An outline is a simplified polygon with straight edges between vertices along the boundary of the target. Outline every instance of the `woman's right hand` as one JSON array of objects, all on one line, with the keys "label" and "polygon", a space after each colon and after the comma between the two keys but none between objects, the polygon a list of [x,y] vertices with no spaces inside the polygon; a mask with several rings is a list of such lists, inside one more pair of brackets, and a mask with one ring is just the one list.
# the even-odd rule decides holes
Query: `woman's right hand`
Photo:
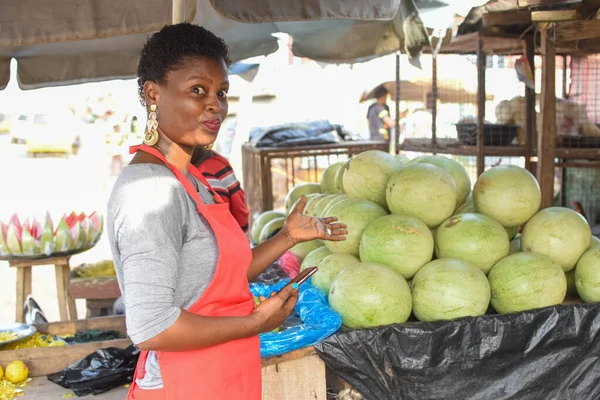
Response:
[{"label": "woman's right hand", "polygon": [[259,302],[251,316],[255,321],[258,333],[270,332],[280,327],[293,310],[298,298],[298,289],[294,289],[291,285],[286,285],[281,291],[272,294],[270,298],[266,299],[261,296]]}]

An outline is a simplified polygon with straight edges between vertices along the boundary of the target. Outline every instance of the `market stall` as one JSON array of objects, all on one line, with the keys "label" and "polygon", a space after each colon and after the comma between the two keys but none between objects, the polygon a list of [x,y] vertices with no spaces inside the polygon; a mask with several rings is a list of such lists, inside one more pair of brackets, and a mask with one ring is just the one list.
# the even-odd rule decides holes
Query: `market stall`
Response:
[{"label": "market stall", "polygon": [[262,242],[278,229],[283,218],[303,194],[308,200],[304,213],[317,217],[336,216],[349,227],[345,242],[309,242],[296,245],[279,261],[291,277],[312,265],[320,268],[310,281],[326,295],[329,306],[342,316],[343,327],[314,346],[328,368],[368,399],[545,398],[592,399],[600,395],[596,383],[600,376],[600,365],[597,360],[600,291],[600,239],[581,213],[565,207],[544,207],[537,179],[524,167],[503,165],[488,169],[473,182],[460,162],[441,156],[429,156],[411,160],[379,150],[364,151],[344,162],[333,163],[322,173],[318,184],[298,184],[288,192],[283,210],[263,212],[253,225],[253,241]]}]

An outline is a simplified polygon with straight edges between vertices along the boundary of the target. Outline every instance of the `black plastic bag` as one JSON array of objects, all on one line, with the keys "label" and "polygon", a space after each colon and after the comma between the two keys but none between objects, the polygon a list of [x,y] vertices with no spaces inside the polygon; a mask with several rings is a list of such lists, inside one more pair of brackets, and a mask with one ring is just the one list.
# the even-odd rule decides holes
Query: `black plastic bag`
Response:
[{"label": "black plastic bag", "polygon": [[267,127],[256,127],[251,129],[250,136],[250,142],[256,147],[288,147],[336,143],[341,140],[342,130],[340,125],[332,125],[328,120],[319,120],[300,123],[290,123]]},{"label": "black plastic bag", "polygon": [[112,389],[132,382],[139,354],[139,349],[132,345],[125,349],[113,348],[101,349],[87,356],[61,371],[47,376],[48,380],[65,388],[71,390],[78,396],[84,396],[90,394],[97,395],[108,391]]},{"label": "black plastic bag", "polygon": [[504,399],[535,400],[546,399],[583,400],[600,398],[600,304],[578,304],[546,308],[508,315],[490,315],[474,318],[465,318],[444,322],[426,323],[412,322],[387,326],[368,330],[342,330],[316,345],[317,351],[328,367],[353,386],[368,400],[409,400]]}]

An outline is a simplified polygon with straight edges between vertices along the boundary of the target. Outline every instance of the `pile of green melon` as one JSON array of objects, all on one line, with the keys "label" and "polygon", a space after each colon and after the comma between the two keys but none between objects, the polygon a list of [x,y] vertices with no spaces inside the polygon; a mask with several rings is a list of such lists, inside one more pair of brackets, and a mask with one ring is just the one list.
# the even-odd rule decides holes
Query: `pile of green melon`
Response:
[{"label": "pile of green melon", "polygon": [[[407,321],[412,314],[417,320],[427,322],[485,315],[492,308],[498,313],[511,313],[561,304],[568,292],[586,302],[600,302],[600,241],[592,236],[590,226],[580,214],[567,208],[553,207],[540,210],[541,194],[537,180],[526,169],[510,165],[493,167],[482,174],[473,186],[464,167],[453,159],[436,155],[409,159],[374,150],[361,153],[345,162],[333,164],[324,172],[320,184],[310,183],[297,186],[288,193],[286,205],[288,213],[304,194],[308,200],[304,214],[315,217],[335,216],[348,226],[347,240],[339,242],[312,241],[295,246],[292,250],[302,261],[301,269],[318,265],[319,271],[312,277],[312,283],[327,293],[330,306],[342,315],[344,326],[351,328],[365,328]],[[270,211],[261,215],[253,226],[252,237],[256,244],[262,242],[283,225],[286,214]]]}]

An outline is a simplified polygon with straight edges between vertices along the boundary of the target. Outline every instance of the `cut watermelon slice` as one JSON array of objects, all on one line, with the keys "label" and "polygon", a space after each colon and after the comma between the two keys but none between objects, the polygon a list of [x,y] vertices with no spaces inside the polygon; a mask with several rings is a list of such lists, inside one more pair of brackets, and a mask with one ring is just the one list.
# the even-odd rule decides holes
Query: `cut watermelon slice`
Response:
[{"label": "cut watermelon slice", "polygon": [[33,238],[37,240],[39,242],[41,239],[41,237],[43,230],[41,223],[34,216],[32,220],[30,232]]},{"label": "cut watermelon slice", "polygon": [[65,221],[69,227],[73,227],[78,219],[78,215],[73,211],[69,216],[65,218]]},{"label": "cut watermelon slice", "polygon": [[83,211],[78,217],[78,222],[83,230],[84,232],[84,246],[87,246],[90,242],[90,222],[87,216]]},{"label": "cut watermelon slice", "polygon": [[76,250],[84,248],[87,242],[87,235],[80,222],[76,222],[74,226],[71,229],[73,240],[71,247],[72,250]]},{"label": "cut watermelon slice", "polygon": [[66,221],[64,215],[60,220],[57,226],[54,236],[55,250],[58,252],[65,252],[72,248],[73,242],[73,236],[70,228]]},{"label": "cut watermelon slice", "polygon": [[53,221],[48,211],[46,214],[46,218],[44,226],[41,231],[40,244],[40,248],[42,253],[48,256],[55,252],[56,247],[54,239],[54,234]]},{"label": "cut watermelon slice", "polygon": [[89,217],[88,219],[90,223],[90,227],[88,237],[88,243],[91,244],[96,243],[103,230],[103,216],[97,212],[95,210]]},{"label": "cut watermelon slice", "polygon": [[5,256],[10,254],[6,241],[7,232],[8,228],[8,225],[4,224],[5,223],[0,222],[0,255]]},{"label": "cut watermelon slice", "polygon": [[17,255],[22,255],[23,253],[22,251],[20,237],[21,239],[21,226],[16,226],[11,222],[8,227],[7,231],[6,240],[7,247],[10,254]]},{"label": "cut watermelon slice", "polygon": [[11,218],[9,223],[9,227],[10,225],[14,226],[15,232],[16,233],[18,238],[21,238],[22,232],[22,225],[17,214],[15,212]]},{"label": "cut watermelon slice", "polygon": [[22,233],[21,243],[23,255],[30,255],[39,254],[40,250],[39,244],[36,241],[28,229],[24,229]]}]

